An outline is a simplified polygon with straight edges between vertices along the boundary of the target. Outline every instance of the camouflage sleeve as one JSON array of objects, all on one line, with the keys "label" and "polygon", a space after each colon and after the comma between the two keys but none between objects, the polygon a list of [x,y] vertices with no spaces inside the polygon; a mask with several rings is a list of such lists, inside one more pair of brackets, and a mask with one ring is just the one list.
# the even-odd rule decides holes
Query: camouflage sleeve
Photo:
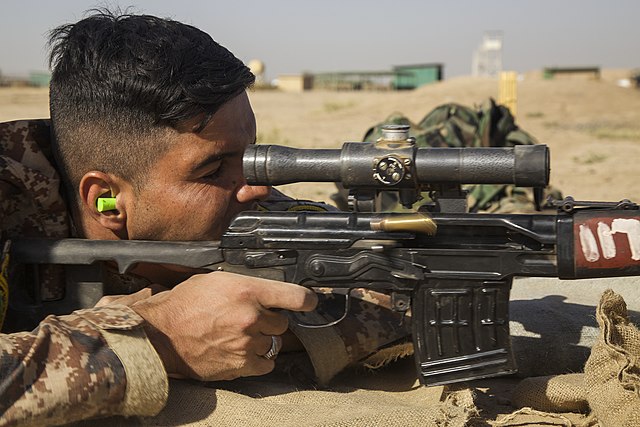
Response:
[{"label": "camouflage sleeve", "polygon": [[78,311],[66,316],[48,316],[33,333],[24,332],[0,336],[0,426],[11,425],[56,425],[99,416],[117,415],[156,415],[166,403],[168,392],[168,380],[161,361],[142,329],[143,319],[127,306],[116,305]]},{"label": "camouflage sleeve", "polygon": [[326,384],[337,374],[349,365],[361,364],[369,368],[377,368],[399,358],[414,354],[411,342],[411,323],[410,314],[404,315],[392,310],[390,296],[382,293],[364,289],[354,289],[351,294],[352,298],[348,314],[344,319],[334,326],[322,328],[302,328],[299,323],[316,324],[326,324],[341,317],[345,309],[344,296],[330,293],[320,293],[318,307],[314,311],[307,313],[290,313],[289,328],[303,344],[313,368],[316,379],[320,384]]}]

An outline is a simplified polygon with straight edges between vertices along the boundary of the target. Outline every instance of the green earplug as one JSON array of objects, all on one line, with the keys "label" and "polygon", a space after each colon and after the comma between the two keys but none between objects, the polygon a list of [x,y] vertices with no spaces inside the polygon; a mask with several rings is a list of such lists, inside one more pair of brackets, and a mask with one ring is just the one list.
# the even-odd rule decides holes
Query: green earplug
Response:
[{"label": "green earplug", "polygon": [[96,204],[98,212],[103,212],[113,210],[117,209],[116,208],[116,198],[114,197],[100,197],[99,199],[98,197]]}]

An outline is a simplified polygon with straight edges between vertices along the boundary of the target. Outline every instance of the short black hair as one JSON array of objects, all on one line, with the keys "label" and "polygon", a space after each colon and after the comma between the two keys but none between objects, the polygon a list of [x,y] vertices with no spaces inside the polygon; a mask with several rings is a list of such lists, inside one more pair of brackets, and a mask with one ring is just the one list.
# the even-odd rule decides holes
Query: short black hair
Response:
[{"label": "short black hair", "polygon": [[244,63],[204,32],[192,26],[169,19],[146,15],[137,15],[100,9],[90,11],[88,16],[74,24],[63,25],[51,31],[49,40],[52,75],[50,86],[50,106],[54,137],[54,151],[66,184],[74,199],[80,179],[87,171],[96,170],[117,175],[133,182],[148,171],[151,165],[166,148],[162,136],[171,128],[175,129],[187,120],[202,117],[201,126],[192,130],[198,132],[220,107],[252,85],[256,78]]}]

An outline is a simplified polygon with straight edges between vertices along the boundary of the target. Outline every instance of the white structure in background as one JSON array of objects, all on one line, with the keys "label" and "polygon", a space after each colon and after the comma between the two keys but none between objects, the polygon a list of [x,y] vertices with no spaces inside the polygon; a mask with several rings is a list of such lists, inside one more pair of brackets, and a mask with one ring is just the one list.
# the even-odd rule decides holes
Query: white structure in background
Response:
[{"label": "white structure in background", "polygon": [[264,62],[258,59],[254,59],[249,61],[248,66],[251,71],[256,77],[256,84],[259,85],[264,84],[265,66]]},{"label": "white structure in background", "polygon": [[472,76],[492,77],[497,78],[502,70],[502,49],[503,35],[501,31],[487,31],[484,34],[482,43],[474,53],[472,64]]}]

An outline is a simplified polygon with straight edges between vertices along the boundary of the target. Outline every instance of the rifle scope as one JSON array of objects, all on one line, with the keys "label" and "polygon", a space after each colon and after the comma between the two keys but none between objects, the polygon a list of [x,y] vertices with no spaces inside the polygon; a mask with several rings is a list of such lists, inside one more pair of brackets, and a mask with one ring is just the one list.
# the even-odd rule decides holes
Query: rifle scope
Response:
[{"label": "rifle scope", "polygon": [[299,182],[342,182],[345,188],[375,188],[380,189],[415,188],[428,184],[512,184],[525,187],[545,187],[549,180],[549,151],[547,145],[522,145],[506,148],[418,148],[409,140],[394,142],[388,140],[376,143],[362,142],[346,142],[341,149],[299,149],[274,145],[253,145],[248,147],[244,154],[243,167],[247,183],[254,185],[278,185]]}]

